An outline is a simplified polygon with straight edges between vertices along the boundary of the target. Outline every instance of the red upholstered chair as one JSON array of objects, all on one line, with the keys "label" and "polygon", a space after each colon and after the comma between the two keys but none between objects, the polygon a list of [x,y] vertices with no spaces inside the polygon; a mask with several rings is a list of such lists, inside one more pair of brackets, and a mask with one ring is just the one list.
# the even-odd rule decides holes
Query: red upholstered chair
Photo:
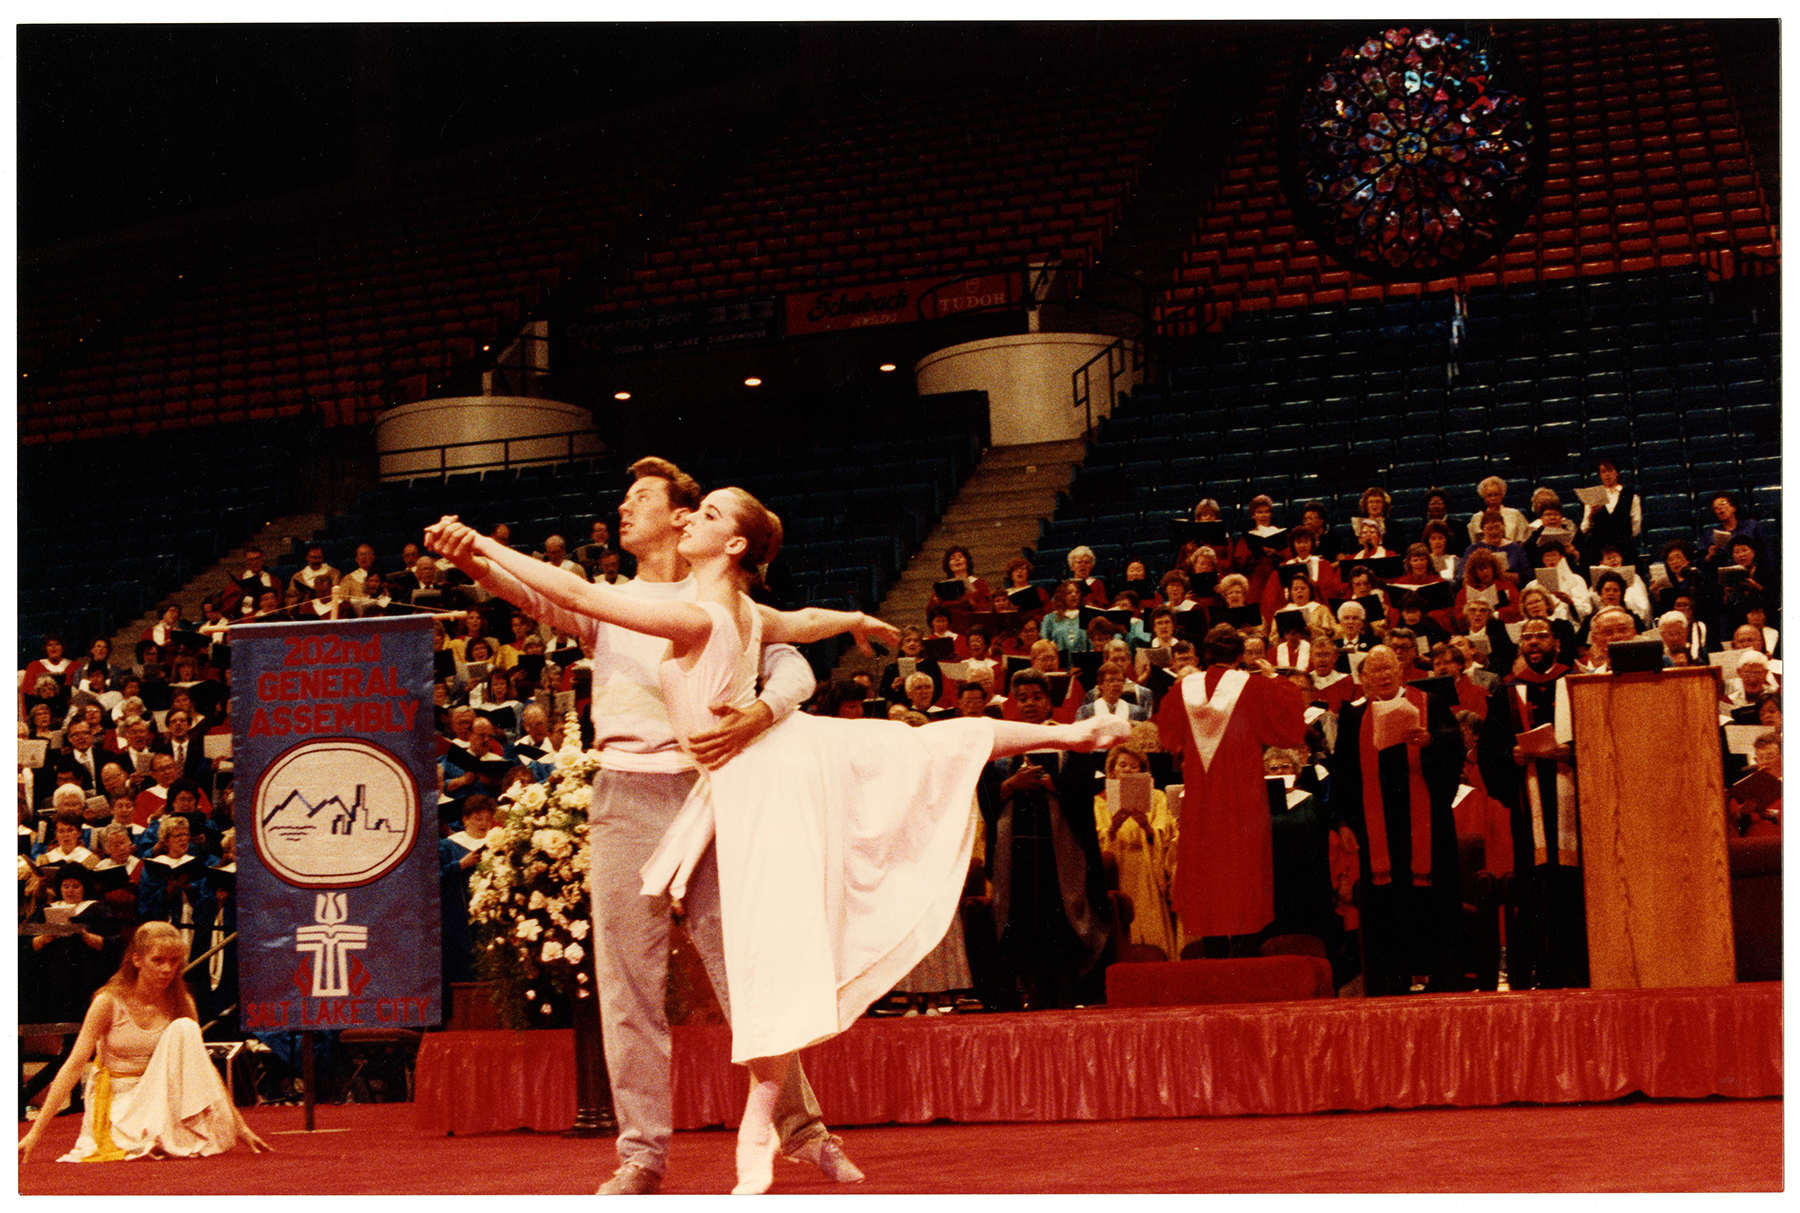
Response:
[{"label": "red upholstered chair", "polygon": [[1186,1006],[1304,1000],[1335,997],[1329,962],[1320,957],[1284,955],[1230,959],[1205,959],[1115,964],[1106,969],[1108,1006]]},{"label": "red upholstered chair", "polygon": [[1284,934],[1269,938],[1261,945],[1260,952],[1263,956],[1311,956],[1328,959],[1329,954],[1325,944],[1319,937],[1309,934]]},{"label": "red upholstered chair", "polygon": [[1781,843],[1779,835],[1728,838],[1728,851],[1737,977],[1740,982],[1782,980],[1782,933]]}]

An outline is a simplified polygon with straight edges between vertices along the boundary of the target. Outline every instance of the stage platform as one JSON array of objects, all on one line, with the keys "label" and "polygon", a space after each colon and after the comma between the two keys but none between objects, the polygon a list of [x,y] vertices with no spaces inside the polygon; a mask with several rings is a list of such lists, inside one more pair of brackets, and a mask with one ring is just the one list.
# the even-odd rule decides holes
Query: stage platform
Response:
[{"label": "stage platform", "polygon": [[[1655,1098],[1765,1097],[1782,1095],[1782,982],[1703,988],[1485,993],[1168,1008],[1126,1008],[861,1020],[851,1031],[804,1052],[808,1075],[832,1125],[1041,1122],[1291,1114],[1324,1111],[1600,1102],[1638,1093]],[[519,1129],[558,1131],[573,1123],[575,1105],[572,1033],[492,1031],[428,1033],[418,1056],[415,1111],[421,1131],[461,1134]],[[674,1032],[674,1124],[679,1130],[736,1124],[744,1096],[743,1072],[729,1065],[729,1028],[683,1025]]]}]

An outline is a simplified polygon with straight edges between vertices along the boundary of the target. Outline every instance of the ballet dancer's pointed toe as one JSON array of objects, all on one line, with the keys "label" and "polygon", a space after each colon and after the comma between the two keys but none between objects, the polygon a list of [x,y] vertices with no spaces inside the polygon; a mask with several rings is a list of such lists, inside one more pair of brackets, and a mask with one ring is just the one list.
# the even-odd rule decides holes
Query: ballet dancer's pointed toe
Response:
[{"label": "ballet dancer's pointed toe", "polygon": [[1131,729],[1129,723],[1117,717],[1096,715],[1083,722],[1075,726],[1086,730],[1076,748],[1083,751],[1092,751],[1109,749],[1123,742],[1129,737]]},{"label": "ballet dancer's pointed toe", "polygon": [[773,1163],[779,1141],[771,1129],[766,1135],[750,1141],[739,1140],[736,1153],[737,1184],[732,1190],[731,1195],[758,1195],[767,1193],[772,1185],[773,1175]]}]

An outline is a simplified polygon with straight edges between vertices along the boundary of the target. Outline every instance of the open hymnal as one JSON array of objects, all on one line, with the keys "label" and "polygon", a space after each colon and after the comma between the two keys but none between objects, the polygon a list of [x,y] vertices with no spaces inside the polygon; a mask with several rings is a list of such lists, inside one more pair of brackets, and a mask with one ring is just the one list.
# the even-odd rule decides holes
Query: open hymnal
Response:
[{"label": "open hymnal", "polygon": [[1518,735],[1515,743],[1518,749],[1528,758],[1551,758],[1559,744],[1556,737],[1554,725],[1548,723],[1529,730]]},{"label": "open hymnal", "polygon": [[1413,731],[1422,727],[1423,723],[1418,708],[1402,695],[1391,699],[1374,701],[1369,705],[1374,725],[1373,736],[1374,746],[1378,751],[1406,742]]},{"label": "open hymnal", "polygon": [[1141,814],[1148,821],[1154,777],[1147,773],[1134,773],[1105,779],[1106,804],[1109,815],[1116,815],[1122,810],[1130,814]]},{"label": "open hymnal", "polygon": [[1756,738],[1769,731],[1769,726],[1761,724],[1747,724],[1729,723],[1722,726],[1728,751],[1733,754],[1748,756],[1753,755]]}]

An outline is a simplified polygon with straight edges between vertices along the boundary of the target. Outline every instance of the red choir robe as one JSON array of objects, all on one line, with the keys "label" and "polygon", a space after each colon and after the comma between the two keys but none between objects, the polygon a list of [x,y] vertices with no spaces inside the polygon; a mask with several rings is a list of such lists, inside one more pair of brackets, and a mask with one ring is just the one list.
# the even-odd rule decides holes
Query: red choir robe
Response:
[{"label": "red choir robe", "polygon": [[1453,813],[1458,835],[1473,835],[1483,838],[1485,853],[1485,869],[1498,876],[1513,872],[1514,862],[1510,810],[1503,804],[1489,795],[1479,763],[1472,758],[1465,762],[1462,782],[1468,789],[1466,793],[1459,787],[1459,799],[1453,803]]},{"label": "red choir robe", "polygon": [[[1218,706],[1208,707],[1225,676],[1237,672],[1217,665],[1181,680],[1178,692],[1165,697],[1184,713],[1187,735],[1183,749],[1184,790],[1177,864],[1171,899],[1187,936],[1251,935],[1274,919],[1274,881],[1270,818],[1263,769],[1263,749],[1267,746],[1298,747],[1305,741],[1304,697],[1298,688],[1284,680],[1248,675],[1220,729],[1215,730]],[[1209,730],[1218,742],[1209,759],[1202,755]]]},{"label": "red choir robe", "polygon": [[1487,717],[1489,692],[1472,680],[1464,672],[1455,679],[1454,684],[1458,700],[1457,709],[1471,712],[1484,721]]},{"label": "red choir robe", "polygon": [[1302,562],[1289,553],[1275,570],[1275,574],[1264,582],[1260,601],[1266,618],[1273,618],[1274,613],[1286,605],[1286,581],[1302,565],[1315,586],[1315,600],[1329,604],[1339,603],[1347,591],[1334,563],[1316,555]]},{"label": "red choir robe", "polygon": [[1309,702],[1324,705],[1334,716],[1340,712],[1344,704],[1362,697],[1362,691],[1355,679],[1344,673],[1335,671],[1321,680],[1317,675],[1310,675],[1313,685]]}]

